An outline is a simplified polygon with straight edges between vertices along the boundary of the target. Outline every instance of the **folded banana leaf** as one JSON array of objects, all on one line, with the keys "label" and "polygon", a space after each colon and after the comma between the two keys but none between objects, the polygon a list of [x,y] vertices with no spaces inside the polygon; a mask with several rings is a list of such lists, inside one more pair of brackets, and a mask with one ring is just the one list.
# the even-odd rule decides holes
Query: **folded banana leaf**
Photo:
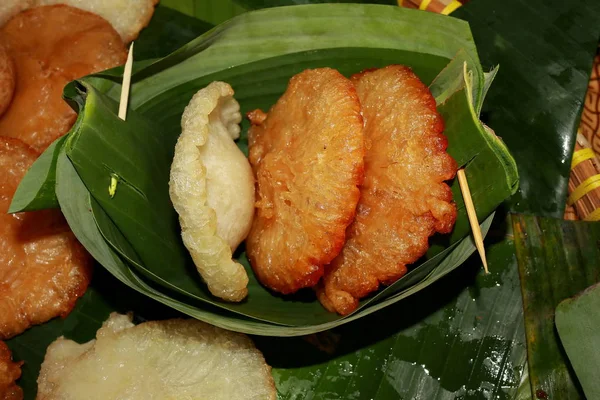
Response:
[{"label": "folded banana leaf", "polygon": [[[168,191],[169,172],[174,146],[179,134],[181,113],[194,93],[212,81],[221,80],[231,83],[243,112],[258,108],[268,109],[283,92],[290,77],[304,69],[322,66],[334,67],[347,75],[371,67],[397,63],[409,65],[430,86],[438,101],[438,108],[445,120],[450,153],[460,165],[465,167],[473,198],[482,222],[499,204],[517,189],[518,178],[514,161],[501,141],[479,122],[478,113],[492,76],[483,75],[467,24],[451,18],[388,7],[359,5],[323,5],[272,9],[245,14],[212,30],[163,59],[137,68],[133,76],[130,101],[132,107],[125,122],[117,118],[118,74],[103,74],[73,83],[65,89],[65,96],[79,111],[78,119],[66,140],[56,143],[35,166],[19,187],[11,211],[22,211],[17,204],[55,204],[55,199],[46,187],[54,182],[43,177],[55,177],[57,188],[82,186],[82,196],[58,195],[58,201],[74,233],[100,263],[118,276],[117,267],[110,266],[116,259],[121,274],[131,273],[139,282],[131,286],[142,292],[146,284],[177,303],[189,314],[214,324],[249,333],[287,336],[321,331],[361,317],[408,296],[434,282],[461,264],[475,249],[469,237],[469,226],[458,184],[454,181],[452,188],[459,213],[454,231],[449,237],[437,238],[424,260],[394,284],[362,302],[358,311],[346,319],[325,311],[312,295],[289,297],[275,296],[256,281],[243,251],[236,257],[247,268],[250,278],[248,299],[241,303],[222,302],[210,295],[197,273],[181,240],[177,216],[170,202]],[[231,314],[204,312],[205,303],[226,310]],[[442,36],[425,26],[453,31],[455,37]],[[108,186],[113,179],[117,182],[116,193],[109,193]],[[95,230],[95,239],[84,237],[82,231]],[[92,219],[82,216],[81,210],[91,209]],[[98,251],[99,245],[107,245],[110,255]],[[246,151],[246,140],[243,134],[239,146]],[[56,174],[52,173],[57,158],[60,166]],[[87,198],[89,202],[85,207],[77,206]],[[274,35],[285,27],[285,34]],[[324,30],[324,17],[329,22]]]}]

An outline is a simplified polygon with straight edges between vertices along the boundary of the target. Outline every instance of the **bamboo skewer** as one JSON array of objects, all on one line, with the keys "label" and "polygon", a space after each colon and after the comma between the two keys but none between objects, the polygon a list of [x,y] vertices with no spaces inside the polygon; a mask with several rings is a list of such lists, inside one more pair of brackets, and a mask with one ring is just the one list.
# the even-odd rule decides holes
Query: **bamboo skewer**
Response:
[{"label": "bamboo skewer", "polygon": [[133,47],[134,43],[132,42],[129,49],[127,60],[125,65],[124,70],[120,100],[118,115],[122,120],[126,119],[127,108],[130,88],[130,84],[132,71],[133,55]]},{"label": "bamboo skewer", "polygon": [[484,267],[485,273],[489,273],[485,251],[483,243],[483,239],[476,213],[466,176],[464,169],[460,168],[457,173],[459,184],[464,201],[472,232],[475,243],[477,249]]},{"label": "bamboo skewer", "polygon": [[[122,86],[119,105],[118,117],[123,120],[126,120],[127,109],[130,89],[130,84],[132,71],[133,57],[133,41],[130,46],[126,63],[124,68]],[[110,181],[108,189],[109,196],[112,198],[114,197],[117,189],[119,178],[116,174],[110,174]]]}]

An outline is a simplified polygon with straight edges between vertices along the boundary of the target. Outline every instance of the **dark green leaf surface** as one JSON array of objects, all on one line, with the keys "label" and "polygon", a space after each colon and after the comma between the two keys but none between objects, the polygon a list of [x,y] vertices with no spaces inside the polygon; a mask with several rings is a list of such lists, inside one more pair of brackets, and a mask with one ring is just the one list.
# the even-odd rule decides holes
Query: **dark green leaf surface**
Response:
[{"label": "dark green leaf surface", "polygon": [[177,3],[173,1],[162,0],[156,8],[150,25],[142,31],[139,37],[135,42],[135,48],[134,52],[137,60],[153,59],[165,56],[172,52],[214,27],[215,22],[207,22],[206,15],[199,15],[196,19],[192,13],[189,17],[178,12],[168,7],[169,3]]},{"label": "dark green leaf surface", "polygon": [[554,326],[554,310],[561,301],[578,293],[592,284],[600,280],[598,239],[600,238],[600,224],[594,223],[566,221],[554,219],[515,214],[513,218],[513,227],[515,238],[515,245],[521,280],[528,349],[529,375],[533,395],[546,393],[549,399],[579,399],[583,397],[575,376],[567,360]]},{"label": "dark green leaf surface", "polygon": [[211,0],[207,1],[189,0],[162,0],[160,4],[178,11],[179,12],[199,19],[217,25],[229,19],[246,11],[246,7],[239,5],[242,3],[232,0]]},{"label": "dark green leaf surface", "polygon": [[573,298],[564,300],[559,304],[556,310],[555,324],[562,344],[567,354],[587,399],[600,399],[600,381],[597,376],[600,368],[600,285],[596,285],[587,289]]},{"label": "dark green leaf surface", "polygon": [[[273,363],[280,399],[391,399],[448,400],[511,399],[520,382],[525,355],[520,297],[517,272],[507,263],[488,275],[479,272],[479,261],[472,258],[465,266],[429,288],[404,301],[370,316],[325,334],[304,338],[304,341],[322,343],[322,347],[336,349],[332,355],[317,351],[313,345],[293,339],[255,338],[269,362]],[[501,254],[512,248],[510,243],[487,249],[492,254]]]},{"label": "dark green leaf surface", "polygon": [[511,208],[516,211],[562,218],[566,199],[569,170],[575,135],[589,79],[593,59],[600,35],[600,2],[596,0],[565,1],[561,0],[473,0],[466,6],[460,8],[452,14],[468,21],[474,34],[482,62],[486,69],[500,64],[500,69],[483,109],[483,120],[505,141],[517,162],[522,183],[518,192],[511,201]]},{"label": "dark green leaf surface", "polygon": [[366,3],[379,4],[396,5],[398,4],[397,0],[368,0],[364,1],[358,0],[233,0],[237,3],[243,5],[249,9],[258,9],[271,7],[308,4],[329,3]]}]

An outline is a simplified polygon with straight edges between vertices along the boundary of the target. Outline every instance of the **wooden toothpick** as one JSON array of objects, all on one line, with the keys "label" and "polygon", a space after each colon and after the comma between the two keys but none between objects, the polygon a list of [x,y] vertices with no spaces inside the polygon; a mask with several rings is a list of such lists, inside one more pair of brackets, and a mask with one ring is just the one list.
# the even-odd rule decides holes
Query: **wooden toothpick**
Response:
[{"label": "wooden toothpick", "polygon": [[121,94],[120,99],[120,103],[119,108],[118,117],[125,121],[126,118],[127,110],[129,94],[132,69],[133,57],[133,47],[134,43],[132,42],[130,46],[126,63],[124,69]]},{"label": "wooden toothpick", "polygon": [[483,243],[483,239],[472,198],[464,169],[459,169],[457,174],[461,191],[464,201],[472,232],[476,247],[482,261],[486,275],[489,272]]},{"label": "wooden toothpick", "polygon": [[[132,71],[133,57],[133,41],[130,46],[126,63],[124,69],[121,93],[119,106],[118,117],[123,120],[126,120],[127,109],[130,89],[130,84]],[[119,182],[119,178],[117,174],[111,172],[110,177],[110,181],[108,191],[110,198],[114,198],[117,188]]]}]

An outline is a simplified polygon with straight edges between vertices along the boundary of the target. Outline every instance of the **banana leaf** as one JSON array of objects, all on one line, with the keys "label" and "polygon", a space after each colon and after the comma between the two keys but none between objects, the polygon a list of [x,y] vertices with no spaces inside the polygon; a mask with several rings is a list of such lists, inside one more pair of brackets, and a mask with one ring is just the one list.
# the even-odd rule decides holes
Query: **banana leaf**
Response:
[{"label": "banana leaf", "polygon": [[[600,250],[598,246],[600,235],[600,225],[595,223],[566,221],[518,214],[513,216],[513,224],[516,252],[521,280],[528,351],[529,371],[532,395],[542,399],[544,395],[550,399],[581,399],[585,398],[555,328],[555,309],[560,302],[575,295],[600,280],[600,271],[598,267],[600,259]],[[587,348],[586,353],[594,352],[594,348]]]},{"label": "banana leaf", "polygon": [[574,297],[562,301],[556,308],[555,324],[562,343],[587,399],[600,398],[600,383],[597,377],[597,373],[600,369],[600,312],[600,285],[596,284]]},{"label": "banana leaf", "polygon": [[270,7],[307,4],[328,3],[369,3],[378,4],[397,5],[399,0],[368,0],[364,1],[356,0],[235,0],[235,2],[242,5],[248,9],[258,9]]},{"label": "banana leaf", "polygon": [[[118,92],[111,75],[98,76],[72,84],[65,91],[68,100],[79,108],[79,116],[62,149],[93,199],[91,208],[95,223],[103,239],[132,268],[131,272],[171,297],[194,307],[198,301],[280,327],[268,329],[269,334],[289,335],[321,331],[363,316],[399,300],[434,282],[462,263],[475,249],[468,238],[469,226],[458,185],[452,184],[459,214],[451,237],[437,240],[424,261],[398,282],[363,302],[358,312],[347,319],[325,311],[310,293],[301,297],[274,296],[255,280],[243,251],[237,256],[251,277],[248,300],[238,304],[223,302],[211,297],[198,275],[180,238],[178,221],[168,195],[169,168],[179,130],[180,116],[189,99],[196,91],[214,80],[225,80],[234,87],[243,112],[258,108],[268,108],[283,91],[290,76],[307,68],[329,65],[347,74],[393,62],[408,64],[426,81],[430,82],[442,70],[432,85],[433,92],[444,94],[438,107],[445,120],[450,153],[466,171],[481,222],[507,197],[516,190],[518,179],[515,164],[503,143],[482,126],[478,119],[486,83],[467,27],[462,22],[440,16],[386,7],[354,5],[324,5],[282,8],[246,14],[196,39],[166,58],[137,69],[132,78],[131,110],[125,122],[116,117],[117,103],[110,97]],[[439,23],[461,35],[459,40],[442,40],[432,36],[429,50],[421,49],[425,32],[417,28],[425,23]],[[404,41],[394,41],[394,47],[386,48],[371,28],[376,24],[404,32]],[[298,20],[292,29],[274,45],[272,32],[283,21]],[[261,334],[244,317],[229,329]],[[346,48],[328,49],[353,31],[358,34],[356,26],[363,26],[364,34],[344,41]],[[323,32],[318,15],[335,15],[335,25]],[[298,42],[298,53],[278,50],[285,40]],[[224,327],[220,314],[211,319],[204,313],[194,312],[194,316]],[[88,223],[74,214],[67,218],[75,234],[80,230],[75,225]],[[66,195],[59,202],[63,212],[79,199]],[[112,178],[117,180],[116,194],[107,190]],[[254,37],[250,46],[246,41],[249,29]],[[112,260],[95,257],[105,267]],[[459,55],[443,70],[443,62]],[[93,245],[79,237],[90,252]],[[317,34],[322,38],[317,42],[307,39]],[[244,134],[239,147],[247,148]],[[74,179],[60,173],[56,179]],[[254,48],[262,48],[262,55],[252,52]],[[419,44],[409,38],[419,36]],[[174,75],[180,83],[173,83]]]},{"label": "banana leaf", "polygon": [[[208,1],[186,0],[161,0],[160,5],[168,7],[179,12],[207,22],[216,25],[247,11],[247,8],[238,1],[230,0],[212,0]],[[178,16],[175,21],[179,21]]]}]

